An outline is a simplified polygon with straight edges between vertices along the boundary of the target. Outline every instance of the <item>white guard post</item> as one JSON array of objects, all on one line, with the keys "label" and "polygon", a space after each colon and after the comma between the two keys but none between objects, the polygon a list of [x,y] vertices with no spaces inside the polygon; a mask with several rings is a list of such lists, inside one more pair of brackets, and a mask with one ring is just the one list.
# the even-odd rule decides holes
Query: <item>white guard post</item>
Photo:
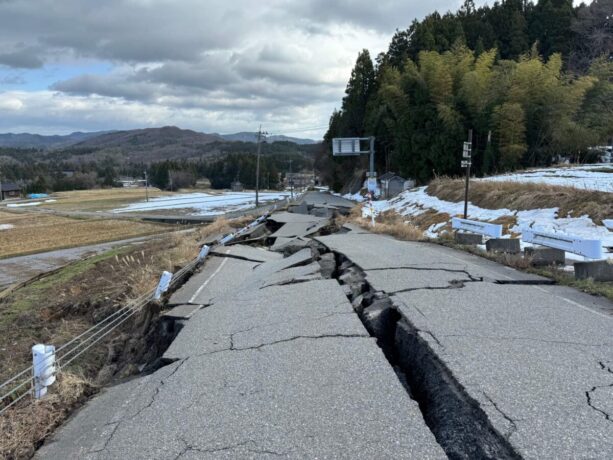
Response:
[{"label": "white guard post", "polygon": [[455,229],[468,231],[488,236],[495,238],[500,238],[502,235],[502,225],[469,220],[454,217],[452,220],[452,228]]},{"label": "white guard post", "polygon": [[55,372],[55,347],[50,345],[39,344],[32,346],[33,360],[34,397],[36,399],[41,398],[47,394],[47,387],[54,383],[56,379]]},{"label": "white guard post", "polygon": [[235,238],[235,234],[231,233],[223,237],[219,242],[219,244],[223,246],[224,245],[231,241]]},{"label": "white guard post", "polygon": [[210,248],[208,245],[204,245],[201,249],[198,256],[198,261],[203,261],[207,256],[210,250]]},{"label": "white guard post", "polygon": [[161,277],[158,285],[154,295],[154,300],[159,300],[164,292],[168,290],[173,274],[165,270],[161,276]]},{"label": "white guard post", "polygon": [[562,250],[593,259],[603,259],[602,244],[601,240],[588,240],[576,236],[563,234],[553,234],[527,229],[522,232],[522,241],[537,244]]}]

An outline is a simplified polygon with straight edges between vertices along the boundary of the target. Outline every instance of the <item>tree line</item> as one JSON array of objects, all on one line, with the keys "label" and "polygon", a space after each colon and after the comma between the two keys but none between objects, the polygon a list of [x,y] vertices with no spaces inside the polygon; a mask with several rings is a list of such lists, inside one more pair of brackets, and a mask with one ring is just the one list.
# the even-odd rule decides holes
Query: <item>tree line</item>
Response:
[{"label": "tree line", "polygon": [[[55,151],[15,148],[0,148],[0,176],[3,181],[12,181],[23,185],[25,193],[36,193],[120,186],[120,177],[144,179],[146,171],[151,185],[167,190],[173,190],[194,186],[199,179],[209,179],[213,188],[222,189],[231,187],[232,182],[238,180],[246,188],[255,188],[257,146],[253,143],[231,142],[223,146],[224,150],[214,155],[204,154],[196,158],[171,159],[148,162],[128,159],[123,155],[90,149],[86,151],[73,148]],[[279,188],[292,160],[293,172],[312,169],[314,146],[300,146],[286,141],[261,145],[260,186],[274,189]]]},{"label": "tree line", "polygon": [[355,168],[364,167],[364,159],[332,159],[329,153],[331,138],[347,136],[376,136],[377,165],[379,170],[391,170],[424,183],[435,175],[458,175],[463,144],[469,129],[473,130],[473,168],[477,174],[487,174],[555,162],[561,155],[579,161],[587,159],[589,147],[604,141],[613,134],[613,36],[610,22],[613,0],[594,0],[591,5],[573,8],[571,0],[540,0],[536,3],[514,0],[477,8],[468,0],[457,13],[433,14],[395,34],[386,53],[381,53],[373,62],[367,49],[360,53],[348,83],[340,110],[334,110],[324,140],[329,149],[318,157],[317,163],[328,182],[338,188],[347,181]]}]

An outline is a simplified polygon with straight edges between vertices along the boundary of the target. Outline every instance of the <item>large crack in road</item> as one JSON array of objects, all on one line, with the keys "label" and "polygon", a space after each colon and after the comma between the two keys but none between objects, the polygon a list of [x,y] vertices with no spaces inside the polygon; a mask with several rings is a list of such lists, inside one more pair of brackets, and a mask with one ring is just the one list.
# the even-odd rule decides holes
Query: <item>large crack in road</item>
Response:
[{"label": "large crack in road", "polygon": [[[407,384],[410,395],[418,402],[425,421],[448,456],[455,459],[516,459],[521,457],[508,442],[509,435],[502,435],[490,424],[487,416],[480,408],[479,404],[468,395],[431,348],[420,336],[420,332],[427,333],[441,346],[440,342],[432,332],[419,330],[399,312],[394,303],[393,294],[420,289],[460,289],[465,285],[451,280],[449,287],[428,287],[401,289],[391,293],[376,291],[367,283],[367,274],[342,255],[337,253],[337,279],[343,284],[349,285],[348,296],[367,330],[377,339],[391,366],[402,372],[402,381]],[[482,278],[474,277],[464,270],[443,270],[454,274],[465,273],[472,282],[481,282]],[[441,269],[430,269],[419,267],[420,271],[441,271]],[[393,269],[408,269],[404,266]]]}]

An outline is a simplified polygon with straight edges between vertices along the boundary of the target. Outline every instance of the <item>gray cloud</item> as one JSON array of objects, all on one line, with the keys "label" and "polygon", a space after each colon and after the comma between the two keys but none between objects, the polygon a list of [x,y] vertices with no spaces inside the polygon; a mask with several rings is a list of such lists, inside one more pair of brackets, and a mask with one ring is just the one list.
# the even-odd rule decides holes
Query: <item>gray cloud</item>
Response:
[{"label": "gray cloud", "polygon": [[0,65],[16,68],[33,69],[40,68],[44,65],[43,60],[39,57],[38,52],[35,48],[29,47],[21,49],[6,53],[0,53]]},{"label": "gray cloud", "polygon": [[[363,48],[371,48],[372,55],[385,50],[394,29],[407,27],[415,17],[420,17],[436,8],[443,11],[458,7],[461,0],[380,0],[374,4],[369,0],[268,0],[255,5],[249,0],[39,0],[0,0],[0,65],[16,68],[33,69],[48,66],[55,69],[73,65],[104,64],[112,69],[104,73],[84,72],[73,77],[60,79],[50,86],[50,90],[17,95],[0,92],[0,103],[13,110],[7,116],[22,127],[27,120],[39,127],[42,117],[53,118],[49,125],[73,129],[104,129],[131,126],[138,120],[144,125],[182,123],[193,128],[199,122],[202,130],[222,131],[232,124],[238,130],[246,123],[256,124],[258,120],[282,120],[286,126],[308,123],[316,126],[326,124],[331,109],[339,103],[357,53]],[[5,77],[0,84],[15,84]],[[107,126],[115,118],[116,126]]]}]

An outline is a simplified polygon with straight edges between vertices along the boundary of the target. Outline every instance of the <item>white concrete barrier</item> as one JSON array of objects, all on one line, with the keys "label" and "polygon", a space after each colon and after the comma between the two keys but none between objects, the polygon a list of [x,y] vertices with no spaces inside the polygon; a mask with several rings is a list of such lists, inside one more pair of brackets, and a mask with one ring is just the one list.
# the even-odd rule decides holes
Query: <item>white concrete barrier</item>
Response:
[{"label": "white concrete barrier", "polygon": [[522,241],[559,249],[593,259],[601,259],[603,256],[601,240],[590,240],[571,235],[561,234],[554,234],[527,229],[522,232]]},{"label": "white concrete barrier", "polygon": [[467,231],[484,235],[489,236],[495,238],[500,238],[502,235],[502,225],[464,219],[454,217],[452,220],[452,228]]}]

